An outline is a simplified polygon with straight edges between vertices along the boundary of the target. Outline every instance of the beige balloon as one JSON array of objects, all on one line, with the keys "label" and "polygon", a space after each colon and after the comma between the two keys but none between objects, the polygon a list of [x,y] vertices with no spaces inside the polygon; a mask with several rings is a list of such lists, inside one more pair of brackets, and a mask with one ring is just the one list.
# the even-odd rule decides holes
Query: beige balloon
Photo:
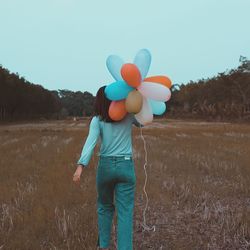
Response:
[{"label": "beige balloon", "polygon": [[140,92],[136,90],[134,90],[130,92],[127,97],[126,100],[125,104],[127,112],[136,114],[136,113],[140,112],[140,111],[142,107],[143,102],[143,98]]}]

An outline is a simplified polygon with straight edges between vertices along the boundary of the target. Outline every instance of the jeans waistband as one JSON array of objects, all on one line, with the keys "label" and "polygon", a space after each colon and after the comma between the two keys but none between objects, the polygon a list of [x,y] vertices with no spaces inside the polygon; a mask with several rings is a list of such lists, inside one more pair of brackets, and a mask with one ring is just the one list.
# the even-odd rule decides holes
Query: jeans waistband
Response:
[{"label": "jeans waistband", "polygon": [[132,155],[117,156],[106,156],[100,155],[99,158],[102,159],[114,159],[112,160],[121,159],[129,160],[133,159]]}]

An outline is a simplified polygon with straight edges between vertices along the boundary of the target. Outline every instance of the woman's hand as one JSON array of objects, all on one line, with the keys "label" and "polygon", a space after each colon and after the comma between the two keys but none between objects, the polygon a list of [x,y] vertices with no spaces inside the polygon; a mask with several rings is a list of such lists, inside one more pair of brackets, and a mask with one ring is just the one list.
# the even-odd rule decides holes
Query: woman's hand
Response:
[{"label": "woman's hand", "polygon": [[80,179],[80,178],[82,171],[83,166],[82,165],[78,165],[78,166],[73,176],[73,181],[77,183],[79,183]]}]

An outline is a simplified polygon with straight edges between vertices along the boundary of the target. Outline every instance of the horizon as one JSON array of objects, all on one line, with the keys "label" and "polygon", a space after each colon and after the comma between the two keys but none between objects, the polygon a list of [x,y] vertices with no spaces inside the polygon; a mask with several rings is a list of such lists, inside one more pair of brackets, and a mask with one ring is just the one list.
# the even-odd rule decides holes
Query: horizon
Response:
[{"label": "horizon", "polygon": [[115,82],[106,67],[106,58],[111,54],[116,54],[120,56],[127,62],[131,62],[139,49],[145,48],[149,49],[152,55],[152,62],[148,75],[168,75],[174,84],[186,84],[191,81],[202,79],[212,78],[222,72],[238,67],[240,55],[250,58],[250,34],[246,32],[250,17],[248,13],[250,1],[240,0],[221,1],[209,0],[203,1],[193,0],[188,2],[178,1],[173,2],[160,0],[155,2],[145,2],[141,0],[134,2],[130,0],[126,2],[111,0],[107,3],[95,1],[85,3],[79,0],[47,0],[35,3],[30,0],[19,1],[11,0],[1,4],[2,12],[0,20],[3,24],[0,54],[0,64],[11,72],[16,73],[30,82],[41,85],[45,88],[51,90],[65,89],[73,91],[87,91],[94,95],[100,86]]}]

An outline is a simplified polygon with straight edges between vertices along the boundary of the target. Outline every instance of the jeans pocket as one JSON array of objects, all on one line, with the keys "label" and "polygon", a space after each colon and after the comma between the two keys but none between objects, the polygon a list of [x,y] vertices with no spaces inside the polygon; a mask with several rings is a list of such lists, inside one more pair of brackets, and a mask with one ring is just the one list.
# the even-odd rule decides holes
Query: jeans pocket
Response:
[{"label": "jeans pocket", "polygon": [[124,168],[124,170],[126,173],[128,179],[130,183],[135,184],[136,180],[136,176],[135,171],[134,164],[132,160],[128,160],[130,161],[127,161],[126,168]]},{"label": "jeans pocket", "polygon": [[130,166],[131,164],[131,170],[134,183],[136,182],[136,176],[134,164],[133,160],[132,159]]},{"label": "jeans pocket", "polygon": [[99,160],[99,165],[101,168],[105,168],[112,165],[112,160],[108,158],[101,157]]}]

